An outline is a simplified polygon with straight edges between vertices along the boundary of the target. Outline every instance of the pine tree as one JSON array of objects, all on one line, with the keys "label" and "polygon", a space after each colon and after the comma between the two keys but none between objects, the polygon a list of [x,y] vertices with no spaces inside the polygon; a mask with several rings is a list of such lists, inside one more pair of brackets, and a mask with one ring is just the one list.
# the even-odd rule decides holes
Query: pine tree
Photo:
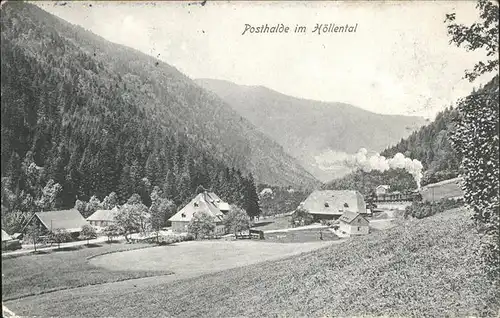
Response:
[{"label": "pine tree", "polygon": [[244,200],[243,207],[246,212],[252,219],[260,215],[261,211],[259,203],[259,199],[255,185],[254,179],[252,174],[250,173],[247,180],[245,180],[245,187]]}]

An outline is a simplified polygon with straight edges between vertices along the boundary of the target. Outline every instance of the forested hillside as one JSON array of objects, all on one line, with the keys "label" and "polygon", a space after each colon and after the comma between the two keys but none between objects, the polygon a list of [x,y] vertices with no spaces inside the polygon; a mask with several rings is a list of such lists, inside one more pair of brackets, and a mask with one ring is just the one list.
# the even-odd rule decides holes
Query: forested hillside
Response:
[{"label": "forested hillside", "polygon": [[[254,173],[257,182],[306,187],[318,183],[276,144],[268,139],[211,93],[206,92],[171,66],[131,49],[108,42],[93,34],[53,16],[31,4],[10,1],[1,7],[1,105],[2,215],[10,211],[30,211],[72,207],[76,199],[87,200],[94,194],[101,199],[114,190],[122,203],[134,193],[139,193],[146,204],[153,186],[161,187],[165,196],[179,204],[193,195],[197,186],[202,185],[215,191],[229,202],[240,203],[251,197],[256,198],[254,179],[249,173]],[[47,201],[53,192],[58,193],[56,202]]]},{"label": "forested hillside", "polygon": [[[460,159],[458,154],[454,150],[450,141],[450,137],[454,131],[458,117],[458,113],[456,109],[450,107],[439,113],[438,113],[434,121],[422,127],[407,138],[403,139],[395,145],[384,150],[381,154],[387,158],[392,158],[398,151],[408,157],[421,161],[424,167],[424,172],[421,184],[424,185],[437,182],[458,176],[460,172]],[[396,190],[401,191],[406,190],[415,189],[417,185],[411,176],[404,170],[397,169],[383,172],[375,171],[364,173],[360,171],[355,171],[342,178],[334,180],[323,187],[329,189],[357,189],[366,195],[373,191],[375,187],[381,184],[386,184],[391,185],[391,190]],[[495,84],[493,79],[485,88]]]},{"label": "forested hillside", "polygon": [[437,182],[455,177],[459,174],[459,159],[450,142],[450,137],[455,128],[455,122],[458,117],[458,111],[450,107],[437,114],[433,122],[425,126],[413,133],[407,138],[402,140],[394,146],[386,149],[380,154],[386,157],[392,157],[398,152],[402,153],[406,156],[421,161],[424,167],[425,172],[422,181],[422,185]]}]

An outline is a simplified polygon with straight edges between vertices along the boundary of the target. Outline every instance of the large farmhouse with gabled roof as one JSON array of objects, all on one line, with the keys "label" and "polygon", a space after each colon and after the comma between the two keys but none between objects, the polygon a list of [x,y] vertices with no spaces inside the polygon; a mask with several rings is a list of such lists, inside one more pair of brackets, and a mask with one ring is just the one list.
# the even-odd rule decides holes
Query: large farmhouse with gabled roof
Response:
[{"label": "large farmhouse with gabled roof", "polygon": [[323,219],[337,219],[346,211],[363,214],[367,214],[366,204],[362,195],[358,191],[352,190],[317,190],[310,194],[308,198],[301,204],[301,207],[314,217],[315,221]]},{"label": "large farmhouse with gabled roof", "polygon": [[225,231],[222,223],[224,215],[229,211],[229,204],[223,201],[214,193],[205,191],[205,192],[200,193],[168,220],[172,223],[172,231],[178,233],[187,232],[189,223],[195,214],[204,212],[212,216],[216,227],[216,234],[223,234]]}]

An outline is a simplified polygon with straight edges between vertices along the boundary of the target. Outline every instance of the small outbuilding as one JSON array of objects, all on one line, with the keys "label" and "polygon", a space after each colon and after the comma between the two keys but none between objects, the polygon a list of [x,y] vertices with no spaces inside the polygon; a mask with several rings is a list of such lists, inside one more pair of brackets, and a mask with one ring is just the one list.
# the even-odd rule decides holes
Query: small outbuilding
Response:
[{"label": "small outbuilding", "polygon": [[15,239],[2,229],[1,231],[2,249],[3,250],[13,250],[22,248],[22,247],[18,239]]},{"label": "small outbuilding", "polygon": [[390,186],[388,185],[380,185],[375,188],[375,192],[377,196],[387,194],[389,192],[390,188]]},{"label": "small outbuilding", "polygon": [[94,226],[95,228],[100,229],[104,228],[116,222],[116,216],[118,215],[119,211],[118,207],[116,207],[110,210],[97,210],[90,216],[87,219],[90,225]]},{"label": "small outbuilding", "polygon": [[369,234],[369,221],[360,214],[352,212],[345,212],[339,219],[339,231],[340,231],[348,235],[364,235]]}]

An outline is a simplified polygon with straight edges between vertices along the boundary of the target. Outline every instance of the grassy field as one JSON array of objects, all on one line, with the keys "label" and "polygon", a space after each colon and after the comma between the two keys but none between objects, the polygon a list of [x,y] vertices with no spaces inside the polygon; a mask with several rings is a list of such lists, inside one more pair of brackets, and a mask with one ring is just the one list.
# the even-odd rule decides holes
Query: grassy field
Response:
[{"label": "grassy field", "polygon": [[335,244],[319,250],[285,259],[258,264],[164,284],[148,284],[103,290],[99,285],[72,290],[71,294],[59,292],[6,303],[9,308],[20,315],[85,316],[141,317],[152,316],[197,317],[219,317],[252,316],[256,317],[383,316],[428,317],[459,316],[476,316],[487,317],[496,316],[499,307],[497,287],[485,279],[478,267],[475,254],[479,239],[468,217],[463,210],[455,210],[424,219],[407,221],[390,230],[377,232],[368,236],[352,238],[341,244]]},{"label": "grassy field", "polygon": [[340,239],[335,234],[328,230],[322,229],[309,229],[305,230],[298,230],[285,232],[265,233],[265,242],[282,243],[300,243],[311,242],[332,241]]},{"label": "grassy field", "polygon": [[88,259],[99,255],[135,249],[142,249],[151,247],[151,245],[143,244],[126,244],[122,243],[108,244],[104,243],[100,245],[91,245],[92,247],[81,246],[77,248],[62,249],[59,251],[55,250],[34,255],[25,255],[13,257],[2,258],[2,297],[3,301],[57,290],[124,280],[134,278],[171,274],[167,271],[116,271],[112,269],[107,270],[90,264]]},{"label": "grassy field", "polygon": [[247,240],[227,241],[215,240],[213,241],[192,241],[179,244],[105,255],[94,258],[90,261],[93,265],[110,269],[129,271],[149,271],[157,269],[174,272],[173,276],[191,277],[203,274],[257,263],[267,260],[276,259],[309,251],[326,246],[328,242],[319,242],[300,244],[264,244],[260,241]]},{"label": "grassy field", "polygon": [[290,228],[290,221],[291,217],[289,216],[282,216],[280,217],[271,217],[264,219],[263,219],[258,222],[254,224],[253,228],[259,230],[266,231],[270,230],[274,230]]}]

